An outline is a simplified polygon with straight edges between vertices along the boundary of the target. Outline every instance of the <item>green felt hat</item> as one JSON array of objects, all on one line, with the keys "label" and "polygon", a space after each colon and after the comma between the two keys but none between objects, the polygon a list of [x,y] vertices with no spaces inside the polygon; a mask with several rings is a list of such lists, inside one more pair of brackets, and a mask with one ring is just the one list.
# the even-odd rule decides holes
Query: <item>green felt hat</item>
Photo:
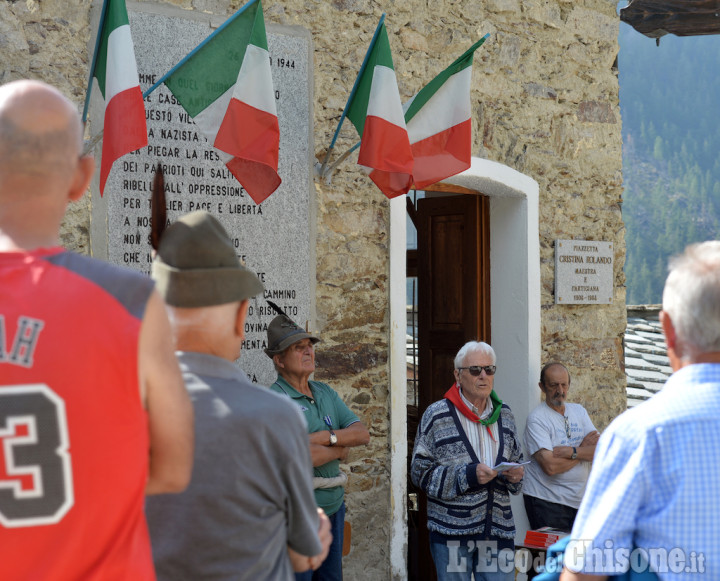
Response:
[{"label": "green felt hat", "polygon": [[283,314],[275,317],[271,322],[267,330],[267,343],[268,347],[263,351],[271,358],[275,355],[280,354],[291,345],[304,339],[310,339],[313,344],[317,343],[320,339],[304,330],[288,317]]},{"label": "green felt hat", "polygon": [[240,262],[230,239],[220,222],[206,211],[195,211],[181,217],[164,231],[152,267],[152,276],[161,295],[168,305],[184,308],[194,308],[218,305],[244,300],[263,292],[264,288],[258,277]]}]

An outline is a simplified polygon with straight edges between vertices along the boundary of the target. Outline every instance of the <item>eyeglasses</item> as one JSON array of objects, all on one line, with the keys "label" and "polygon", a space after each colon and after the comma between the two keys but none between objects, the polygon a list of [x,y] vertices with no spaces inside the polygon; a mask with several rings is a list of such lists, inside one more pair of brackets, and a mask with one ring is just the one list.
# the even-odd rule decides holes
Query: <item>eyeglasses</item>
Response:
[{"label": "eyeglasses", "polygon": [[480,376],[483,370],[484,370],[487,375],[490,376],[494,375],[496,371],[496,365],[490,365],[488,366],[478,366],[460,367],[456,368],[461,371],[467,369],[472,376]]},{"label": "eyeglasses", "polygon": [[565,428],[567,438],[570,439],[571,437],[571,431],[570,427],[569,418],[566,416],[564,416]]}]

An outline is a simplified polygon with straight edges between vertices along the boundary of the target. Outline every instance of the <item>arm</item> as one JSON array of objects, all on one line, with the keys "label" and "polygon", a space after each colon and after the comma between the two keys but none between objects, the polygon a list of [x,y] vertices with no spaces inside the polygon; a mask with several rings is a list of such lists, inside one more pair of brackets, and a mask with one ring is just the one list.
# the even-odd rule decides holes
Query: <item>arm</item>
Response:
[{"label": "arm", "polygon": [[288,546],[287,549],[291,564],[294,572],[299,573],[312,569],[317,570],[320,566],[327,556],[332,540],[331,527],[329,519],[322,508],[318,508],[319,526],[318,534],[323,550],[321,554],[311,557],[305,556],[295,551]]},{"label": "arm", "polygon": [[344,461],[347,457],[349,448],[342,446],[333,446],[318,444],[313,444],[311,441],[310,446],[310,454],[313,467],[321,466],[336,459],[342,461]]},{"label": "arm", "polygon": [[[343,429],[334,430],[337,437],[337,443],[335,447],[354,447],[368,444],[370,437],[367,429],[362,422],[358,421]],[[311,445],[330,446],[330,430],[321,430],[310,434],[310,441]]]},{"label": "arm", "polygon": [[[433,408],[428,408],[422,418],[417,434],[411,465],[411,478],[414,485],[422,489],[429,497],[447,501],[452,500],[471,490],[476,490],[485,484],[480,482],[478,472],[485,472],[483,468],[478,469],[478,464],[464,463],[442,464],[435,446],[434,419]],[[490,468],[485,466],[488,471],[483,479],[487,478],[488,483],[497,473]]]},{"label": "arm", "polygon": [[[600,434],[594,430],[585,436],[579,447],[576,448],[577,452],[577,460],[592,462],[594,457],[597,441],[599,440]],[[570,459],[573,452],[572,446],[558,446],[553,449],[553,456],[556,458]]]},{"label": "arm", "polygon": [[[555,448],[551,451],[546,449],[539,449],[533,456],[547,476],[553,476],[564,473],[568,471],[579,463],[580,459],[571,460],[569,458],[572,453],[572,447],[566,446],[560,446]],[[566,457],[560,456],[556,456],[555,450],[559,450],[563,451],[566,447],[570,454],[565,454]]]},{"label": "arm", "polygon": [[323,414],[330,412],[333,419],[333,425],[344,426],[333,430],[337,438],[336,446],[330,446],[330,429],[318,431],[310,434],[310,446],[313,466],[319,466],[336,459],[342,461],[346,460],[349,448],[365,445],[369,442],[369,433],[366,427],[348,407],[334,390],[325,384],[320,384],[332,397],[331,407],[324,410]]},{"label": "arm", "polygon": [[284,413],[275,419],[285,427],[282,433],[274,431],[278,448],[283,452],[278,463],[286,492],[285,505],[287,540],[287,546],[294,570],[306,570],[318,566],[326,558],[331,538],[328,519],[324,512],[317,508],[312,486],[312,473],[305,421],[298,407],[288,402],[293,415],[289,417]]},{"label": "arm", "polygon": [[192,469],[194,440],[193,423],[193,411],[173,349],[170,326],[163,302],[157,292],[153,291],[147,305],[140,332],[139,347],[139,361],[140,387],[148,416],[150,447],[149,467],[146,494],[152,494],[183,491],[189,483]]},{"label": "arm", "polygon": [[[524,458],[523,451],[518,436],[513,414],[509,407],[504,406],[500,420],[500,427],[503,431],[505,435],[504,440],[509,447],[509,452],[507,452],[507,460],[511,462],[523,462]],[[515,495],[519,494],[522,490],[523,485],[522,480],[524,476],[524,466],[520,466],[509,469],[500,474],[499,479],[507,488],[510,493]]]},{"label": "arm", "polygon": [[[638,530],[642,530],[649,506],[653,506],[653,496],[656,489],[664,484],[659,476],[661,469],[654,440],[642,432],[634,434],[634,415],[617,418],[600,440],[595,461],[573,529],[570,542],[576,544],[572,549],[569,543],[563,561],[565,568],[560,579],[575,581],[599,581],[609,572],[617,574],[628,568],[627,557],[635,547],[634,539]],[[601,552],[608,547],[608,540],[613,544],[611,555]],[[583,569],[595,574],[583,573]],[[666,507],[661,501],[661,510]]]}]

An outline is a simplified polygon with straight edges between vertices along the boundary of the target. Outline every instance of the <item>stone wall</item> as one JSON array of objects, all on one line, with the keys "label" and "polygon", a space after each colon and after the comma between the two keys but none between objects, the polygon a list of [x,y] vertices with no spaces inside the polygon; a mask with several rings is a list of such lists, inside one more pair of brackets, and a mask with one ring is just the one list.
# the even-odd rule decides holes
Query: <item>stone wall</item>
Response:
[{"label": "stone wall", "polygon": [[[473,75],[473,155],[504,163],[534,178],[540,185],[541,292],[543,357],[563,360],[573,372],[571,399],[585,403],[599,429],[625,408],[625,378],[622,367],[622,335],[625,327],[624,230],[621,214],[621,139],[616,62],[618,23],[614,1],[593,0],[263,0],[267,23],[303,26],[312,32],[314,47],[315,111],[315,150],[318,160],[323,158],[379,18],[384,10],[401,96],[405,101],[484,33],[491,36],[476,54]],[[347,579],[391,579],[390,550],[389,334],[388,295],[389,203],[350,158],[333,175],[330,182],[316,180],[317,214],[317,325],[324,339],[318,353],[318,378],[330,381],[367,424],[372,434],[370,447],[351,453],[348,517],[353,527],[353,550],[345,561]],[[82,107],[88,75],[91,0],[9,0],[0,5],[0,83],[28,76],[55,84]],[[615,303],[610,306],[555,306],[554,301],[554,239],[610,240],[615,246]],[[89,200],[72,206],[63,228],[62,243],[81,252],[89,252]],[[243,3],[239,0],[176,0],[168,4],[227,16]],[[353,127],[347,122],[336,147],[339,155],[358,140]]]}]

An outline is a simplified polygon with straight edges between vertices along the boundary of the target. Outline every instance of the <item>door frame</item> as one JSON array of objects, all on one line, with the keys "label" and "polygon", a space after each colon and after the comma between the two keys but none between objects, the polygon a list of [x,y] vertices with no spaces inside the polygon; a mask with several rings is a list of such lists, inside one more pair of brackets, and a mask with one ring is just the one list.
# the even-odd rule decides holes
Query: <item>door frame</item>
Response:
[{"label": "door frame", "polygon": [[[528,413],[541,402],[539,389],[530,389],[537,383],[540,367],[541,349],[539,215],[539,185],[534,179],[500,163],[473,157],[471,168],[442,182],[490,197],[490,272],[492,345],[498,356],[498,371],[495,377],[504,399],[513,411],[519,432],[523,431]],[[403,195],[390,200],[389,289],[390,317],[390,480],[392,515],[390,543],[391,574],[393,581],[407,580],[406,556],[408,543],[406,478],[408,470],[406,400],[406,202]],[[521,496],[512,496],[512,504],[517,530],[516,540],[523,538],[528,526]]]}]

